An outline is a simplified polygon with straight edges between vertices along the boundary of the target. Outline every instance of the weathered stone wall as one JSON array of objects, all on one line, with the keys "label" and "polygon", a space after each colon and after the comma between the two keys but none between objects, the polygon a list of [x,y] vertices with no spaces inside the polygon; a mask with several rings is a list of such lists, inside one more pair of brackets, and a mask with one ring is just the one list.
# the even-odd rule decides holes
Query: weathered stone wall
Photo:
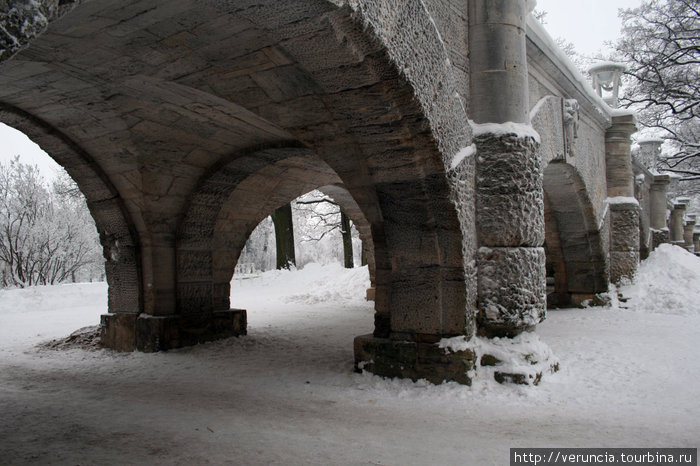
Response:
[{"label": "weathered stone wall", "polygon": [[[559,53],[552,49],[549,40],[542,37],[543,33],[540,26],[533,19],[528,24],[528,54],[530,103],[532,108],[531,113],[533,124],[540,134],[543,148],[539,149],[545,160],[545,165],[551,160],[558,157],[574,167],[582,179],[594,210],[597,221],[601,222],[605,212],[606,187],[605,176],[605,149],[604,138],[606,129],[611,125],[611,117],[601,105],[602,101],[595,100],[592,96],[592,90],[586,89],[588,85],[566,68],[566,64],[559,58]],[[564,99],[574,99],[579,106],[575,116],[576,126],[575,137],[567,137],[563,128],[564,111],[562,111]],[[567,147],[567,140],[573,146]]]},{"label": "weathered stone wall", "polygon": [[552,253],[547,266],[555,281],[552,299],[559,305],[577,304],[607,289],[609,273],[608,248],[609,231],[605,162],[605,132],[611,121],[610,117],[577,73],[567,68],[567,64],[553,47],[551,41],[536,23],[531,20],[528,24],[529,95],[532,108],[530,114],[533,126],[542,139],[539,151],[543,161],[545,193],[548,199],[545,215],[548,221],[556,223],[547,227],[547,248]]},{"label": "weathered stone wall", "polygon": [[[415,0],[380,0],[370,1],[352,0],[347,2],[364,22],[370,25],[386,48],[390,58],[412,84],[416,98],[427,117],[433,134],[442,155],[445,168],[450,180],[451,191],[450,196],[455,204],[462,234],[462,250],[464,277],[466,289],[465,303],[467,316],[466,334],[471,334],[477,297],[476,269],[474,259],[476,251],[474,183],[475,177],[475,157],[460,157],[465,149],[471,146],[472,137],[465,106],[468,96],[467,66],[464,59],[453,62],[450,56],[458,52],[466,40],[466,6],[452,0],[441,0],[439,5],[448,6],[458,14],[458,27],[447,27],[444,7],[438,8],[438,3]],[[436,11],[437,20],[430,13]]]},{"label": "weathered stone wall", "polygon": [[21,0],[17,1],[1,0],[0,5],[0,62],[10,57],[33,39],[40,35],[48,26],[50,22],[61,16],[81,2],[81,0]]},{"label": "weathered stone wall", "polygon": [[[53,22],[25,23],[31,14],[56,4],[47,0],[16,3],[4,30],[28,24],[24,38],[2,49],[15,56],[0,65],[0,101],[40,119],[73,143],[92,170],[81,182],[81,189],[102,176],[110,197],[94,194],[91,206],[99,224],[121,213],[115,235],[103,235],[107,256],[131,259],[124,287],[137,290],[136,301],[123,309],[110,301],[111,315],[104,319],[105,334],[117,348],[163,349],[245,332],[245,311],[228,309],[229,281],[241,248],[255,225],[274,208],[309,190],[327,185],[343,187],[374,246],[375,335],[357,339],[357,357],[366,357],[387,374],[469,381],[465,373],[474,363],[473,352],[444,358],[433,344],[446,336],[473,336],[477,319],[485,336],[513,336],[542,320],[545,311],[543,169],[556,164],[550,199],[563,254],[606,242],[604,130],[611,120],[534,32],[524,41],[525,0],[510,0],[497,4],[484,0],[136,0],[128,3],[99,0],[87,1],[61,17],[58,10],[43,14]],[[519,129],[501,132],[488,129],[473,137],[469,116],[478,124],[516,122]],[[543,145],[529,132],[528,99]],[[568,280],[591,271],[567,265]],[[61,150],[55,142],[46,138],[45,150]],[[573,214],[560,206],[569,200],[577,206]],[[111,272],[110,286],[123,279]],[[578,226],[562,225],[573,218]]]}]

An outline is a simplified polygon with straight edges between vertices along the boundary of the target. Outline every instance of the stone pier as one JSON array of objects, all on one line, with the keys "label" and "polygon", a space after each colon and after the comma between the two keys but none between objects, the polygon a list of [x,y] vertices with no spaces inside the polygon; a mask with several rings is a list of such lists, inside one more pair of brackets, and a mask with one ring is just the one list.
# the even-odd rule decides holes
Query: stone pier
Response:
[{"label": "stone pier", "polygon": [[670,224],[670,241],[674,244],[681,246],[685,245],[684,217],[687,206],[687,202],[683,200],[677,200],[673,205],[673,209],[671,213]]},{"label": "stone pier", "polygon": [[668,227],[668,211],[667,207],[668,203],[667,196],[671,179],[669,175],[654,175],[650,191],[650,203],[651,205],[650,226],[652,234],[652,249],[663,243],[668,243],[670,240],[670,231]]},{"label": "stone pier", "polygon": [[637,269],[639,261],[639,220],[640,210],[639,205],[634,196],[634,174],[632,169],[631,144],[631,136],[636,130],[635,118],[632,114],[613,117],[611,127],[607,130],[605,139],[607,192],[610,209],[611,234],[610,251],[610,279],[615,284],[624,278],[631,279]]},{"label": "stone pier", "polygon": [[684,246],[688,251],[693,253],[697,251],[693,240],[693,236],[696,223],[696,215],[687,215],[686,220],[684,224],[684,232],[683,236],[684,242]]}]

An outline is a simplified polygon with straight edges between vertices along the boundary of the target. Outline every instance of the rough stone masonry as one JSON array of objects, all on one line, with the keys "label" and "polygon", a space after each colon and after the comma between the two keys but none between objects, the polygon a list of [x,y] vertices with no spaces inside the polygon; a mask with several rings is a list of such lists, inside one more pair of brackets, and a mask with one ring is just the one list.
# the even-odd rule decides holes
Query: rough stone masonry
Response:
[{"label": "rough stone masonry", "polygon": [[[562,304],[577,304],[607,290],[608,281],[632,275],[639,257],[639,210],[633,201],[612,203],[610,198],[635,196],[628,137],[634,129],[633,117],[615,117],[574,70],[569,69],[544,30],[532,20],[526,0],[136,0],[132,2],[29,0],[0,3],[0,120],[30,136],[70,173],[86,197],[105,251],[110,312],[102,317],[102,342],[118,350],[158,351],[246,333],[246,313],[230,302],[230,282],[241,250],[255,226],[276,208],[315,188],[332,194],[360,227],[369,251],[375,310],[375,333],[354,339],[356,366],[379,375],[468,383],[482,365],[508,363],[478,352],[476,344],[450,352],[439,345],[447,339],[517,339],[545,318],[548,293]],[[555,364],[544,357],[535,375],[501,373],[500,380],[533,383]],[[513,359],[533,360],[533,354],[513,354]]]}]

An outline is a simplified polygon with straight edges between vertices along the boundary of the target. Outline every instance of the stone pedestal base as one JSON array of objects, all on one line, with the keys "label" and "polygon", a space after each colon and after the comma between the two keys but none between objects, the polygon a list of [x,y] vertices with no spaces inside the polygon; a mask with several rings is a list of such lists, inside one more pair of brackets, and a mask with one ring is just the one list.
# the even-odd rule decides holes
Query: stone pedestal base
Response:
[{"label": "stone pedestal base", "polygon": [[226,311],[217,311],[206,313],[160,316],[153,316],[145,314],[106,314],[101,316],[101,341],[104,346],[121,351],[136,351],[153,352],[194,345],[200,343],[246,334],[247,320],[245,310],[231,309]]},{"label": "stone pedestal base", "polygon": [[433,383],[438,384],[448,381],[452,381],[471,386],[471,379],[467,373],[475,368],[476,360],[475,353],[470,350],[454,352],[449,354],[435,343],[427,343],[407,341],[397,341],[386,338],[378,338],[371,335],[365,335],[354,338],[355,367],[357,371],[365,370],[384,377],[394,377],[409,378],[415,381],[425,379]]},{"label": "stone pedestal base", "polygon": [[356,371],[366,370],[379,376],[408,378],[415,380],[424,379],[436,384],[453,381],[469,386],[475,376],[491,378],[500,383],[508,383],[537,385],[545,373],[555,373],[560,366],[547,345],[540,341],[537,334],[527,332],[514,338],[492,338],[474,337],[469,341],[463,336],[443,339],[436,343],[400,341],[366,335],[356,337],[354,343]]}]

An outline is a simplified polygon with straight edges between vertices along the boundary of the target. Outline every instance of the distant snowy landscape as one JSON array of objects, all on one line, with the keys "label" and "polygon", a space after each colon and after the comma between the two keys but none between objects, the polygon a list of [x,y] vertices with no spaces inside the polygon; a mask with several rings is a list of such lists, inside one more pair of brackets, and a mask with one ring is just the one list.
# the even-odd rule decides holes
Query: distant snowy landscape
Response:
[{"label": "distant snowy landscape", "polygon": [[478,377],[472,387],[386,379],[353,372],[353,337],[373,330],[373,304],[363,299],[369,282],[366,268],[344,269],[337,265],[310,264],[298,271],[274,271],[232,281],[232,306],[248,309],[249,335],[164,353],[119,353],[103,349],[53,349],[45,342],[66,337],[79,328],[99,324],[99,315],[106,312],[106,286],[103,282],[0,291],[0,463],[5,464],[374,464],[507,465],[510,447],[698,447],[700,426],[700,259],[677,247],[663,245],[642,264],[635,281],[613,293],[611,307],[553,310],[536,331],[560,361],[560,372],[544,377],[539,387],[500,385],[486,377]]}]

